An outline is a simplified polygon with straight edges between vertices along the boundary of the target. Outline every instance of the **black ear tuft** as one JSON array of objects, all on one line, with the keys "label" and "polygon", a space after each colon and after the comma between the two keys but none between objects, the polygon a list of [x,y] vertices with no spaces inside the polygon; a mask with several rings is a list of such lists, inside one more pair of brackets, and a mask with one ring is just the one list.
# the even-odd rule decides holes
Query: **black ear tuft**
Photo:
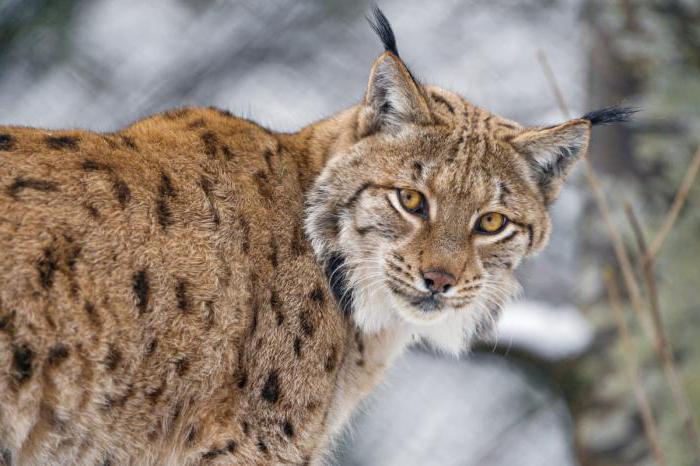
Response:
[{"label": "black ear tuft", "polygon": [[385,51],[390,52],[399,57],[395,36],[389,21],[377,5],[375,5],[373,9],[373,18],[366,17],[371,27],[381,40],[384,46]]},{"label": "black ear tuft", "polygon": [[581,119],[588,120],[590,121],[592,125],[602,125],[630,121],[633,115],[641,110],[637,108],[612,106],[586,113]]}]

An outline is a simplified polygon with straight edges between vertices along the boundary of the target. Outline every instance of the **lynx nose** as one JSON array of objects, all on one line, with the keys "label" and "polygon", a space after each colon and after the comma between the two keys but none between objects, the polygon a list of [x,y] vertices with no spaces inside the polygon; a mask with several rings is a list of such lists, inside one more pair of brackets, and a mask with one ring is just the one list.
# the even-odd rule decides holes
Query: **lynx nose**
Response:
[{"label": "lynx nose", "polygon": [[431,269],[422,273],[425,285],[428,289],[434,293],[443,293],[448,291],[451,287],[455,285],[456,281],[455,277],[451,274],[439,269]]}]

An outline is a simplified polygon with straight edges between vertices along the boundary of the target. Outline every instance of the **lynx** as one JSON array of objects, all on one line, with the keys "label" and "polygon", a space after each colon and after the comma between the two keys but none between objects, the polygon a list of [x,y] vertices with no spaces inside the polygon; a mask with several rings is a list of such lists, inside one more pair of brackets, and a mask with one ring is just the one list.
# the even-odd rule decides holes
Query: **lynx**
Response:
[{"label": "lynx", "polygon": [[426,341],[445,352],[458,353],[475,338],[489,335],[504,303],[519,289],[512,272],[524,258],[545,247],[550,230],[549,209],[573,164],[585,154],[592,125],[626,120],[629,110],[611,107],[552,127],[525,127],[493,114],[444,89],[420,84],[401,60],[390,25],[378,9],[372,24],[387,50],[372,64],[367,92],[360,104],[291,134],[277,133],[216,108],[183,108],[152,116],[112,134],[0,126],[0,463],[8,465],[57,464],[320,464],[331,440],[395,358],[413,341]]}]

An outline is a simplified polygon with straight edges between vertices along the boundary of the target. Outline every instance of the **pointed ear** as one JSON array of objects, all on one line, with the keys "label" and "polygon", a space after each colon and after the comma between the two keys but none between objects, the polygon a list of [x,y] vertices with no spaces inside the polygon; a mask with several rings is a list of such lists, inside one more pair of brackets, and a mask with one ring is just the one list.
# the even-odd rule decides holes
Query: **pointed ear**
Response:
[{"label": "pointed ear", "polygon": [[359,116],[358,132],[361,137],[380,131],[396,132],[404,125],[411,124],[429,124],[432,120],[431,113],[421,88],[415,81],[408,69],[398,57],[391,52],[385,52],[373,64],[363,106]]},{"label": "pointed ear", "polygon": [[575,162],[585,154],[589,141],[591,124],[590,120],[576,119],[554,127],[526,130],[511,140],[513,147],[528,160],[532,169],[533,176],[539,185],[547,204],[551,204],[557,197],[565,179]]}]

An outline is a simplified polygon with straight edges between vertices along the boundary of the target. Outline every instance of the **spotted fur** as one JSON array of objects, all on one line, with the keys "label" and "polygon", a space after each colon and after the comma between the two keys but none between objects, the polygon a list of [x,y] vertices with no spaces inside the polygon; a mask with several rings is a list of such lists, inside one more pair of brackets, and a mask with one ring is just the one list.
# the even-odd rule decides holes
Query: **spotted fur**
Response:
[{"label": "spotted fur", "polygon": [[[456,353],[478,332],[486,333],[517,286],[511,274],[522,258],[544,247],[549,233],[548,205],[553,201],[574,161],[585,152],[591,122],[611,122],[622,114],[608,111],[548,128],[526,128],[476,107],[452,92],[418,83],[399,58],[393,31],[379,11],[374,24],[388,49],[374,63],[366,96],[358,105],[294,133],[277,133],[218,109],[185,108],[154,115],[113,134],[0,126],[0,462],[7,464],[317,464],[359,401],[368,394],[386,368],[410,342],[421,338]],[[511,220],[504,233],[487,238],[474,235],[473,224],[479,213],[493,210],[506,212]],[[428,297],[420,275],[429,267],[448,271],[458,279],[449,294]],[[423,191],[430,209],[422,219],[407,213],[398,202],[397,187]]]}]

